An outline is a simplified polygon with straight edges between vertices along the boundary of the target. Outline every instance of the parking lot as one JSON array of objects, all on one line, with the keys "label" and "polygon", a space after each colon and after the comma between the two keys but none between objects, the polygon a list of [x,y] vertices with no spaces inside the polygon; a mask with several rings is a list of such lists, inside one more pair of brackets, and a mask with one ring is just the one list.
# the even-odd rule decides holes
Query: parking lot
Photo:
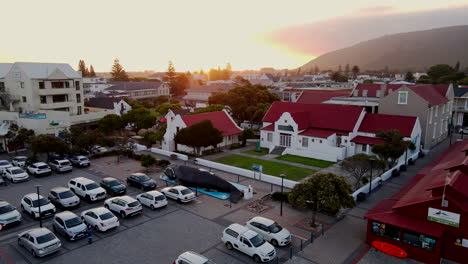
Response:
[{"label": "parking lot", "polygon": [[[39,221],[33,220],[30,216],[23,213],[23,222],[19,225],[0,231],[0,263],[110,263],[172,263],[178,255],[187,250],[198,252],[210,258],[217,263],[254,263],[251,258],[237,251],[228,251],[221,240],[222,230],[230,224],[236,222],[243,224],[256,214],[244,208],[254,201],[244,201],[234,204],[198,193],[198,199],[188,204],[178,204],[170,199],[167,207],[153,211],[144,207],[142,215],[124,219],[120,219],[120,227],[105,233],[93,233],[93,244],[89,245],[85,238],[71,243],[58,235],[62,242],[62,249],[55,254],[41,258],[33,258],[30,253],[17,245],[16,235],[22,231],[39,226]],[[76,167],[71,173],[58,174],[54,173],[50,176],[38,178],[33,177],[27,182],[14,184],[10,183],[5,187],[0,185],[0,198],[19,208],[21,199],[25,194],[35,192],[35,185],[41,185],[41,194],[45,196],[52,187],[66,186],[69,179],[82,176],[99,182],[102,178],[110,176],[124,180],[130,172],[143,171],[138,162],[126,159],[117,164],[115,156],[93,160],[90,168],[81,169]],[[271,190],[257,182],[243,179],[242,184],[253,186],[256,191],[253,199],[258,199]],[[307,237],[307,231],[286,227],[293,232],[293,244],[298,247],[302,238]],[[103,206],[103,201],[92,203],[82,201],[80,207],[71,211],[78,214],[87,209]],[[282,263],[288,259],[289,252],[287,248],[277,248],[278,258],[278,263]],[[167,184],[158,179],[160,170],[153,170],[147,174],[157,181],[159,190]],[[131,187],[127,190],[127,195],[135,196],[142,191]],[[52,230],[50,217],[44,221],[44,226]],[[222,175],[235,180],[238,176],[230,175]]]}]

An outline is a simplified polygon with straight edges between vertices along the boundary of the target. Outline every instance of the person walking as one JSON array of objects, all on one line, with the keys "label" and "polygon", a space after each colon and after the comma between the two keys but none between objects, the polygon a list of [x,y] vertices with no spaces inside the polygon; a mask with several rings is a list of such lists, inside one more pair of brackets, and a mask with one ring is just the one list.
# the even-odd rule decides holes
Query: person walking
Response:
[{"label": "person walking", "polygon": [[7,186],[7,178],[5,173],[4,172],[2,173],[3,185],[6,186]]}]

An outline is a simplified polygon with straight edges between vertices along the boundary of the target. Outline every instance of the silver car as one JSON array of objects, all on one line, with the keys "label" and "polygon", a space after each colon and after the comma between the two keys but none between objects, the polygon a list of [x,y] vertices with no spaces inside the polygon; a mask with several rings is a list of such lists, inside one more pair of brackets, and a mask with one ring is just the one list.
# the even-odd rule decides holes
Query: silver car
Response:
[{"label": "silver car", "polygon": [[49,165],[52,170],[58,173],[72,171],[73,168],[72,165],[69,160],[55,160],[49,163]]},{"label": "silver car", "polygon": [[87,226],[83,223],[82,219],[75,214],[69,211],[65,211],[55,215],[53,222],[53,228],[54,232],[63,235],[67,240],[74,241],[86,237],[87,233]]},{"label": "silver car", "polygon": [[35,228],[23,232],[18,235],[18,245],[23,247],[32,254],[33,257],[42,257],[53,253],[59,250],[62,246],[61,242],[49,229],[45,228]]},{"label": "silver car", "polygon": [[49,200],[55,205],[62,208],[71,208],[79,206],[80,202],[80,201],[79,197],[74,194],[69,188],[61,187],[57,187],[51,189],[48,196]]},{"label": "silver car", "polygon": [[22,218],[20,213],[12,205],[5,201],[0,201],[0,227],[3,228],[7,226],[12,225],[19,223],[21,223]]}]

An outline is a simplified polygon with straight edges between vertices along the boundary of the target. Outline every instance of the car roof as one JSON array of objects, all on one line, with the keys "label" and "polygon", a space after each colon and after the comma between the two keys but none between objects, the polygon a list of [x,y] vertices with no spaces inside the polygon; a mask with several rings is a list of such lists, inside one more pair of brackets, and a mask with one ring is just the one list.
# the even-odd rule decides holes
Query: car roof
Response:
[{"label": "car roof", "polygon": [[65,211],[63,212],[58,213],[54,216],[57,217],[58,217],[62,219],[62,220],[66,220],[78,217],[75,213],[69,211]]},{"label": "car roof", "polygon": [[27,156],[15,156],[14,159],[21,158],[26,158],[27,160]]},{"label": "car roof", "polygon": [[240,234],[246,233],[246,232],[250,230],[246,227],[237,223],[234,223],[230,225],[229,224],[228,228]]},{"label": "car roof", "polygon": [[257,216],[258,217],[254,217],[247,222],[249,222],[253,221],[264,225],[269,226],[273,224],[274,222],[275,221],[266,218]]},{"label": "car roof", "polygon": [[73,179],[76,183],[77,182],[84,184],[89,183],[94,183],[94,181],[90,179],[83,177],[79,177],[71,179],[72,181]]},{"label": "car roof", "polygon": [[86,212],[89,211],[96,213],[98,215],[102,215],[102,214],[110,212],[109,210],[103,207],[96,207],[98,208],[93,208],[86,211]]},{"label": "car roof", "polygon": [[65,187],[55,187],[53,188],[49,191],[54,191],[58,193],[64,192],[66,191],[70,191],[70,189]]},{"label": "car roof", "polygon": [[159,196],[164,195],[162,193],[156,190],[152,190],[154,191],[148,191],[147,194],[149,194],[153,196]]},{"label": "car roof", "polygon": [[133,176],[144,176],[142,175],[146,176],[147,176],[147,175],[143,173],[137,172],[138,173],[133,173],[129,176],[135,175]]},{"label": "car roof", "polygon": [[69,160],[65,159],[61,159],[63,160],[54,160],[60,163],[65,162],[69,162]]},{"label": "car roof", "polygon": [[49,233],[52,233],[49,229],[45,228],[34,228],[29,230],[28,230],[25,232],[34,237],[38,237]]},{"label": "car roof", "polygon": [[80,155],[78,156],[74,157],[79,159],[83,158],[88,158],[86,156]]},{"label": "car roof", "polygon": [[7,160],[0,160],[0,162],[6,162],[11,163]]},{"label": "car roof", "polygon": [[178,257],[183,258],[189,260],[192,262],[195,262],[195,264],[204,264],[208,259],[205,257],[197,253],[191,251],[187,251],[183,253]]},{"label": "car roof", "polygon": [[115,178],[111,177],[107,177],[102,179],[104,181],[109,181],[118,180]]},{"label": "car roof", "polygon": [[[27,197],[31,199],[32,200],[38,200],[38,196],[37,193],[30,193],[23,196],[26,197]],[[39,199],[41,198],[45,198],[41,195],[39,195]]]},{"label": "car roof", "polygon": [[120,198],[120,199],[125,201],[127,202],[131,202],[138,201],[132,197],[126,195],[124,196],[117,197],[115,198]]},{"label": "car roof", "polygon": [[180,185],[177,186],[171,187],[178,190],[182,190],[189,189],[187,187]]},{"label": "car roof", "polygon": [[9,205],[9,203],[5,201],[0,201],[0,207],[2,207],[8,205]]},{"label": "car roof", "polygon": [[47,167],[47,164],[43,162],[37,162],[35,163],[32,164],[36,166],[46,165]]},{"label": "car roof", "polygon": [[17,166],[12,166],[14,167],[7,168],[11,170],[16,169],[21,169],[21,168]]}]

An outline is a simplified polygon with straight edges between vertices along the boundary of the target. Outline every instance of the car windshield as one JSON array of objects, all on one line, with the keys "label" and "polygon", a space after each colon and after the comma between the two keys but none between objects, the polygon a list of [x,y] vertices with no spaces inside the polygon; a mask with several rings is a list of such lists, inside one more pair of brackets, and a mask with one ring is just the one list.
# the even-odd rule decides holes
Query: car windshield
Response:
[{"label": "car windshield", "polygon": [[60,162],[60,165],[67,166],[71,165],[69,161],[63,161],[65,162]]},{"label": "car windshield", "polygon": [[135,207],[139,204],[136,200],[135,202],[130,203],[129,202],[128,207]]},{"label": "car windshield", "polygon": [[65,199],[69,198],[74,197],[74,196],[73,192],[69,191],[63,191],[65,192],[59,193],[59,198],[61,199]]},{"label": "car windshield", "polygon": [[7,161],[0,161],[0,166],[9,165],[9,162]]},{"label": "car windshield", "polygon": [[182,192],[181,193],[184,195],[186,195],[192,193],[189,189],[184,189],[180,191]]},{"label": "car windshield", "polygon": [[157,196],[153,199],[156,201],[161,201],[165,199],[165,196],[163,195],[159,195],[161,196]]},{"label": "car windshield", "polygon": [[110,219],[114,217],[112,213],[108,212],[108,213],[103,214],[99,216],[101,220],[106,220]]},{"label": "car windshield", "polygon": [[8,204],[8,205],[1,207],[0,208],[0,214],[4,214],[14,211],[15,209],[14,207]]},{"label": "car windshield", "polygon": [[265,240],[263,238],[258,235],[254,237],[250,239],[250,240],[254,247],[258,247],[264,244],[265,242]]},{"label": "car windshield", "polygon": [[279,224],[275,222],[276,223],[274,223],[270,226],[268,228],[271,233],[276,233],[280,232],[283,228]]},{"label": "car windshield", "polygon": [[12,172],[10,173],[15,174],[20,174],[25,172],[21,169],[14,169],[10,171]]},{"label": "car windshield", "polygon": [[121,184],[118,180],[111,180],[113,181],[109,181],[108,184],[109,186],[114,187],[112,186],[117,186]]},{"label": "car windshield", "polygon": [[32,201],[32,203],[33,207],[37,207],[42,206],[49,204],[49,200],[44,198],[40,198],[42,199]]},{"label": "car windshield", "polygon": [[40,165],[42,166],[38,166],[37,168],[42,170],[43,169],[48,169],[48,166],[46,165]]},{"label": "car windshield", "polygon": [[100,186],[95,183],[89,183],[91,184],[87,184],[86,187],[87,190],[91,190],[95,189],[99,187]]},{"label": "car windshield", "polygon": [[83,158],[78,159],[81,161],[88,161],[88,159],[83,157]]},{"label": "car windshield", "polygon": [[38,244],[42,244],[53,240],[56,239],[55,235],[52,233],[47,233],[47,234],[37,237],[37,240]]},{"label": "car windshield", "polygon": [[69,228],[77,226],[82,224],[82,222],[80,218],[76,217],[70,219],[65,221],[66,228],[67,227]]},{"label": "car windshield", "polygon": [[141,182],[149,181],[151,178],[145,175],[141,175],[136,178]]},{"label": "car windshield", "polygon": [[16,160],[22,162],[22,161],[26,161],[27,158],[25,157],[19,157],[15,158]]}]

